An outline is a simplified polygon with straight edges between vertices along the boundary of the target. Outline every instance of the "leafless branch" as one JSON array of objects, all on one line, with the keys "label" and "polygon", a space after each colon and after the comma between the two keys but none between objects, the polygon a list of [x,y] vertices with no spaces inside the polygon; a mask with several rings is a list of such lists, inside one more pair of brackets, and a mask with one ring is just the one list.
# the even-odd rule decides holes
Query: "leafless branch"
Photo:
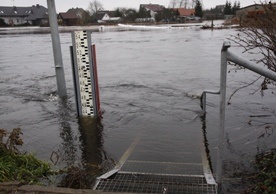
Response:
[{"label": "leafless branch", "polygon": [[[254,54],[258,54],[262,57],[258,59],[254,59],[258,64],[263,65],[272,71],[276,72],[276,5],[271,3],[269,4],[262,4],[262,11],[260,12],[258,11],[254,12],[241,20],[243,20],[243,28],[241,28],[238,34],[230,37],[229,39],[236,44],[244,49],[244,53]],[[266,78],[264,78],[261,87],[261,91],[267,89],[267,84],[274,84],[276,83]],[[247,85],[237,89],[231,96],[228,102],[229,103],[232,96],[239,90],[255,83],[255,81]]]},{"label": "leafless branch", "polygon": [[227,102],[228,105],[232,103],[230,102],[235,93],[242,89],[243,89],[250,86],[251,85],[252,85],[262,77],[263,76],[259,76],[257,79],[252,82],[250,82],[250,83],[236,89],[230,96]]}]

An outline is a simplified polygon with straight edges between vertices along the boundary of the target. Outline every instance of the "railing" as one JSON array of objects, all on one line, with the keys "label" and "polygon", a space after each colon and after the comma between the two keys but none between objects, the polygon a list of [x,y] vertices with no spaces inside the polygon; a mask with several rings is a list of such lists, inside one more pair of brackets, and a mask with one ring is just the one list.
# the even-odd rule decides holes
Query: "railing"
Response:
[{"label": "railing", "polygon": [[224,42],[223,45],[221,52],[221,63],[220,86],[220,90],[218,91],[213,91],[207,90],[203,91],[201,98],[201,107],[203,110],[205,115],[206,113],[206,95],[207,93],[212,94],[219,94],[220,96],[219,127],[220,128],[219,133],[218,157],[217,164],[217,173],[216,180],[219,186],[220,184],[221,186],[222,172],[223,152],[223,148],[225,144],[225,113],[226,95],[226,91],[227,69],[227,61],[229,61],[244,67],[274,81],[276,81],[276,72],[274,72],[266,68],[256,64],[235,54],[228,50],[231,46],[230,42]]},{"label": "railing", "polygon": [[220,93],[220,91],[206,90],[204,90],[201,96],[200,101],[201,99],[201,104],[200,105],[205,115],[206,111],[206,99],[207,93],[210,94],[214,94],[219,95]]}]

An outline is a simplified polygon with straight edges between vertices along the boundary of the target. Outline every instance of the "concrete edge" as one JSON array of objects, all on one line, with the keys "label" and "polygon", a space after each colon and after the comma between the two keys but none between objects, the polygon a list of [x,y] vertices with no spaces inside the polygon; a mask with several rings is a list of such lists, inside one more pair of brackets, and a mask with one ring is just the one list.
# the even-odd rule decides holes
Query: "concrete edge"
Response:
[{"label": "concrete edge", "polygon": [[22,183],[18,182],[3,182],[5,183],[0,183],[0,193],[2,194],[7,193],[14,193],[21,194],[19,193],[26,194],[49,194],[53,193],[58,194],[100,194],[103,192],[87,189],[77,189],[65,188],[49,186],[29,185],[23,185]]}]

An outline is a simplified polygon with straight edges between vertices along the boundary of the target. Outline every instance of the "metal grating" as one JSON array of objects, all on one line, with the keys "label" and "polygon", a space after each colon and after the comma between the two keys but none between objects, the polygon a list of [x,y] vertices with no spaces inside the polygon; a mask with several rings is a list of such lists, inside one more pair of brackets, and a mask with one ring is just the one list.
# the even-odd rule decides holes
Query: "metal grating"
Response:
[{"label": "metal grating", "polygon": [[198,163],[182,163],[162,162],[157,162],[143,161],[129,160],[124,163],[124,164],[121,169],[121,171],[135,172],[138,173],[142,172],[143,173],[159,173],[166,174],[185,175],[203,175],[203,168],[201,163],[197,164]]},{"label": "metal grating", "polygon": [[106,179],[101,179],[96,188],[96,190],[100,190],[106,192],[118,192],[141,193],[150,193],[167,194],[171,193],[175,194],[179,193],[184,194],[211,194],[216,193],[216,189],[215,185],[208,185],[205,180],[204,176],[180,176],[160,174],[156,175],[157,174],[145,174],[131,173],[119,172]]}]

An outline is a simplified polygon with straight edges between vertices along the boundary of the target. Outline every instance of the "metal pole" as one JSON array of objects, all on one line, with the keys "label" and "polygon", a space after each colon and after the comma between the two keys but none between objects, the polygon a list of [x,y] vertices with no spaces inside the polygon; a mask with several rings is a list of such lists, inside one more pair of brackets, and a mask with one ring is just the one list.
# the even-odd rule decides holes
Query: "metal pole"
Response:
[{"label": "metal pole", "polygon": [[220,94],[220,91],[206,90],[204,90],[201,97],[201,107],[203,111],[203,113],[206,113],[206,102],[207,104],[206,99],[207,93],[210,94],[218,94],[216,95]]},{"label": "metal pole", "polygon": [[246,68],[259,74],[263,76],[272,80],[276,81],[276,73],[274,71],[270,70],[269,69],[256,64],[235,54],[230,51],[227,51],[227,58],[228,60]]},{"label": "metal pole", "polygon": [[58,29],[57,14],[56,15],[55,1],[53,0],[47,0],[48,10],[49,20],[51,32],[52,42],[53,51],[55,66],[56,75],[57,83],[57,89],[59,97],[63,98],[67,96],[65,79],[64,72],[62,57],[62,56],[59,33]]},{"label": "metal pole", "polygon": [[223,152],[225,141],[225,113],[226,91],[227,63],[227,50],[230,46],[230,42],[224,42],[221,52],[221,66],[220,85],[220,107],[219,126],[219,139],[218,152],[217,171],[217,182],[219,186],[220,188],[221,186],[222,180],[223,158]]}]

